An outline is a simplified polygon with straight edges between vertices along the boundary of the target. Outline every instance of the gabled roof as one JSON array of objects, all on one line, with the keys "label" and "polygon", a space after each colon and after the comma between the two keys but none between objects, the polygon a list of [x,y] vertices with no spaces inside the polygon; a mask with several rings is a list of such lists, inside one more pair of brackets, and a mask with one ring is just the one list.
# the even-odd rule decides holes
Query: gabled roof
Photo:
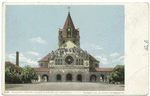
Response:
[{"label": "gabled roof", "polygon": [[38,71],[49,71],[49,68],[32,68],[33,70]]},{"label": "gabled roof", "polygon": [[61,48],[65,48],[63,46],[66,45],[68,46],[66,48],[70,48],[77,47],[73,42],[69,40],[69,41],[66,42],[62,45],[61,44]]},{"label": "gabled roof", "polygon": [[90,72],[94,72],[105,71],[109,72],[114,70],[114,68],[90,68]]},{"label": "gabled roof", "polygon": [[[49,55],[48,53],[45,57],[38,61],[39,62],[44,61],[48,61],[49,57]],[[91,55],[89,55],[90,57],[89,56],[90,61],[92,61],[101,62],[99,61]],[[55,54],[52,58],[52,61],[55,57]]]},{"label": "gabled roof", "polygon": [[90,55],[90,60],[92,61],[101,62],[97,60],[97,59]]},{"label": "gabled roof", "polygon": [[48,53],[45,57],[38,61],[48,61],[49,55]]}]

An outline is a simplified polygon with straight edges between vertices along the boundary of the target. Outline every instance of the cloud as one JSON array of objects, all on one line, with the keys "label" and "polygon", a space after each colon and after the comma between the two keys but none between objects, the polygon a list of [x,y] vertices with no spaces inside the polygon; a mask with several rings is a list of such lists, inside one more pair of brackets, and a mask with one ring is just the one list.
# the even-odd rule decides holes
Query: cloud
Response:
[{"label": "cloud", "polygon": [[[36,61],[29,59],[26,57],[21,53],[19,55],[19,61],[25,63],[23,64],[30,65],[28,64],[33,65],[37,65],[38,64],[37,61]],[[16,59],[16,54],[9,54],[8,57],[10,61],[15,61]]]},{"label": "cloud", "polygon": [[104,49],[103,48],[99,46],[101,45],[90,44],[86,44],[88,43],[82,45],[83,50],[84,49],[93,50],[97,49],[96,50]]},{"label": "cloud", "polygon": [[111,56],[109,57],[116,57],[120,55],[117,53],[113,53],[109,55]]},{"label": "cloud", "polygon": [[19,55],[19,61],[26,61],[27,59],[21,52]]},{"label": "cloud", "polygon": [[8,55],[9,61],[15,61],[16,57],[16,54],[10,54]]},{"label": "cloud", "polygon": [[35,38],[34,38],[28,40],[32,43],[38,43],[43,44],[47,44],[47,43],[44,39],[43,41],[41,37],[37,37]]},{"label": "cloud", "polygon": [[34,64],[37,65],[38,64],[37,61],[31,60],[32,59],[27,59],[26,62],[30,64]]},{"label": "cloud", "polygon": [[124,60],[125,56],[120,56],[119,58],[112,61],[113,62],[119,62],[124,63]]},{"label": "cloud", "polygon": [[102,64],[105,65],[109,64],[108,59],[107,61],[107,56],[103,54],[102,55],[98,55],[94,57],[98,59],[99,59]]},{"label": "cloud", "polygon": [[39,53],[31,51],[30,51],[26,53],[28,54],[38,56],[39,54]]}]

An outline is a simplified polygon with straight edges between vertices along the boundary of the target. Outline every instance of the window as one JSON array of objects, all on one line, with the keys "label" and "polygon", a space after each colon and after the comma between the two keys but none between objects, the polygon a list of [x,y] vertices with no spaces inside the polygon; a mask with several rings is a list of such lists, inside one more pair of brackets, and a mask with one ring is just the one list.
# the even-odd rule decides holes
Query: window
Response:
[{"label": "window", "polygon": [[98,64],[95,64],[95,67],[98,67]]},{"label": "window", "polygon": [[59,31],[60,36],[62,33],[62,31]]},{"label": "window", "polygon": [[67,38],[71,38],[71,32],[67,32]]},{"label": "window", "polygon": [[76,61],[76,65],[78,65],[78,58]]},{"label": "window", "polygon": [[60,65],[60,59],[58,59],[58,65]]},{"label": "window", "polygon": [[83,65],[83,58],[81,61],[81,65]]},{"label": "window", "polygon": [[43,64],[41,62],[41,67],[43,67]]},{"label": "window", "polygon": [[47,63],[45,67],[48,68],[48,64]]},{"label": "window", "polygon": [[62,64],[62,58],[61,60],[61,66]]},{"label": "window", "polygon": [[80,64],[80,58],[79,60],[79,66]]},{"label": "window", "polygon": [[55,65],[57,65],[57,58],[55,61]]},{"label": "window", "polygon": [[83,65],[83,59],[76,59],[76,65]]},{"label": "window", "polygon": [[71,29],[69,27],[67,30],[67,38],[71,38]]}]

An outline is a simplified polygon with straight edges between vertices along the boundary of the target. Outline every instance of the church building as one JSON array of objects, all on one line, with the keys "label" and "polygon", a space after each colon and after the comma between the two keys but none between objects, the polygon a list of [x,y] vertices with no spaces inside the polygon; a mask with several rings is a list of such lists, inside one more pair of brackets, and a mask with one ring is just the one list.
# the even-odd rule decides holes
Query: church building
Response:
[{"label": "church building", "polygon": [[52,50],[50,54],[49,52],[45,57],[38,61],[39,65],[39,68],[32,68],[37,72],[38,76],[38,81],[51,82],[106,82],[107,78],[107,74],[110,74],[113,70],[115,68],[99,68],[99,65],[100,61],[99,61],[92,56],[93,55],[84,50],[80,48],[80,34],[79,29],[76,29],[71,18],[70,12],[68,12],[68,15],[64,25],[62,29],[59,29],[58,36],[58,49],[54,50]]}]

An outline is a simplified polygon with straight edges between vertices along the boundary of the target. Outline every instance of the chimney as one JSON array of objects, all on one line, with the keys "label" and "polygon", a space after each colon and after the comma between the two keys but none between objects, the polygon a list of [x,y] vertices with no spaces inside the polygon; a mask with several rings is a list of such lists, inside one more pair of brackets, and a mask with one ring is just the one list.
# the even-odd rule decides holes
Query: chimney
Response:
[{"label": "chimney", "polygon": [[16,65],[19,66],[19,52],[17,50],[16,55]]}]

